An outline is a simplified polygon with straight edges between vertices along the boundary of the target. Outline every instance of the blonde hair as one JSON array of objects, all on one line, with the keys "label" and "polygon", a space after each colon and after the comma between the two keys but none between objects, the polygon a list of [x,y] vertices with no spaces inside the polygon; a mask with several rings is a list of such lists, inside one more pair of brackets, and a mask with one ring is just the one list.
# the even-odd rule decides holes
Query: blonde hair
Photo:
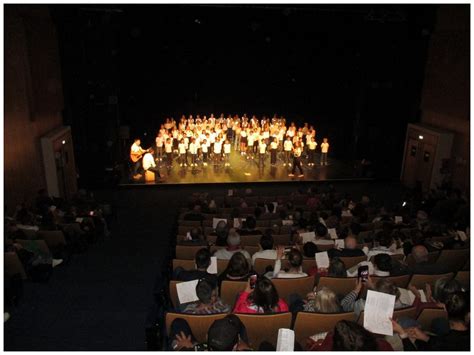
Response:
[{"label": "blonde hair", "polygon": [[335,292],[330,289],[326,287],[322,287],[321,289],[317,291],[314,301],[314,306],[315,312],[322,313],[336,313],[341,312],[341,306],[338,298]]}]

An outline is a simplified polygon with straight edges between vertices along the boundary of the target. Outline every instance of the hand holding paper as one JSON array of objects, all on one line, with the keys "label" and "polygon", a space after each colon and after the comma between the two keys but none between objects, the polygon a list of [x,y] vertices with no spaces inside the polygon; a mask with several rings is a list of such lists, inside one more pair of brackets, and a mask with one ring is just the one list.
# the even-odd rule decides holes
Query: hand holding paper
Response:
[{"label": "hand holding paper", "polygon": [[200,280],[195,280],[191,281],[178,283],[176,285],[178,297],[180,303],[183,304],[191,302],[195,302],[199,300],[196,293],[196,287],[199,281]]},{"label": "hand holding paper", "polygon": [[330,263],[327,251],[323,252],[317,253],[315,255],[315,258],[318,269],[321,268],[329,268]]},{"label": "hand holding paper", "polygon": [[276,350],[278,352],[290,352],[294,351],[295,334],[293,330],[284,328],[280,328],[278,332],[278,336]]},{"label": "hand holding paper", "polygon": [[393,328],[391,320],[393,316],[395,301],[395,296],[384,293],[368,290],[364,310],[364,328],[373,333],[392,336],[393,334]]}]

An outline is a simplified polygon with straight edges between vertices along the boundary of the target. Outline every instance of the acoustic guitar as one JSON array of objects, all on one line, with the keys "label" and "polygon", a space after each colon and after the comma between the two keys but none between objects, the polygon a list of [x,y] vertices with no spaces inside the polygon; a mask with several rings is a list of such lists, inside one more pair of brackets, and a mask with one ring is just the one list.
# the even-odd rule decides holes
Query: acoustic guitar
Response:
[{"label": "acoustic guitar", "polygon": [[141,153],[137,153],[131,152],[130,154],[130,158],[132,161],[134,163],[141,159],[143,155],[149,152],[150,148],[145,151],[146,152]]}]

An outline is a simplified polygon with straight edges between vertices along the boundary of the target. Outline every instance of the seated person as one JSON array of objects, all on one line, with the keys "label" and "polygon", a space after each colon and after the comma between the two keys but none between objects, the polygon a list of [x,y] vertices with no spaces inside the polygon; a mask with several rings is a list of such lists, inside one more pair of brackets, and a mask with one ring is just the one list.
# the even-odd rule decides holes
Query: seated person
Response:
[{"label": "seated person", "polygon": [[186,237],[187,239],[182,240],[178,242],[178,245],[188,245],[193,246],[191,245],[204,246],[208,246],[208,244],[202,232],[201,228],[196,227],[192,227],[188,235]]},{"label": "seated person", "polygon": [[307,312],[324,313],[339,313],[343,311],[338,298],[335,292],[330,289],[326,287],[322,287],[322,288],[309,293],[306,297],[306,302],[303,307],[303,310]]},{"label": "seated person", "polygon": [[183,311],[183,313],[198,314],[205,314],[226,313],[231,311],[231,307],[220,300],[217,294],[217,288],[213,286],[210,282],[205,279],[201,279],[198,283],[196,287],[196,293],[199,301],[188,304]]},{"label": "seated person", "polygon": [[267,277],[262,277],[257,279],[255,286],[256,287],[252,289],[249,281],[245,290],[240,295],[235,305],[233,312],[236,313],[263,313],[267,314],[272,313],[288,312],[289,308],[286,302],[278,296],[278,292],[272,282]]},{"label": "seated person", "polygon": [[159,169],[156,165],[155,160],[153,156],[154,151],[151,147],[144,155],[142,161],[142,165],[143,169],[145,172],[150,171],[154,173],[155,177],[155,181],[159,181],[161,176],[160,177]]},{"label": "seated person", "polygon": [[317,245],[334,245],[334,241],[329,237],[327,227],[325,226],[321,223],[317,223],[315,227],[315,230],[316,240],[313,242]]},{"label": "seated person", "polygon": [[382,276],[380,277],[390,276],[392,269],[392,260],[390,255],[383,253],[379,253],[373,258],[373,262],[369,261],[364,261],[359,263],[348,270],[347,271],[347,277],[357,277],[358,273],[358,267],[366,265],[369,267],[369,275]]},{"label": "seated person", "polygon": [[199,204],[195,204],[190,211],[186,213],[183,217],[183,220],[194,221],[200,221],[202,222],[205,218],[203,214],[201,212],[201,207]]},{"label": "seated person", "polygon": [[[402,303],[399,298],[400,296],[400,292],[396,286],[390,281],[384,278],[378,279],[375,285],[369,275],[369,277],[366,283],[368,289],[396,296],[394,309],[399,309],[409,307],[410,305]],[[354,311],[358,318],[360,314],[365,307],[365,298],[359,298],[359,294],[362,288],[362,284],[361,280],[357,280],[356,286],[354,290],[349,293],[341,302],[341,304],[345,312],[350,312]]]},{"label": "seated person", "polygon": [[370,351],[391,351],[393,350],[389,343],[382,338],[376,336],[357,323],[345,320],[342,320],[337,323],[333,331],[321,335],[325,337],[317,341],[309,340],[305,349],[307,351]]},{"label": "seated person", "polygon": [[[423,309],[428,308],[445,308],[445,302],[449,295],[458,292],[462,292],[463,288],[459,281],[452,279],[448,277],[443,277],[436,280],[432,291],[430,284],[426,284],[426,288],[425,293],[427,302],[421,302],[421,295],[417,289],[413,287],[409,287],[416,296],[413,306],[417,307],[417,316],[421,313]],[[436,330],[432,329],[433,332],[438,333]]]},{"label": "seated person", "polygon": [[272,278],[296,278],[309,276],[304,272],[302,270],[303,256],[298,249],[292,248],[287,254],[287,258],[290,264],[289,270],[287,271],[281,269],[281,260],[285,252],[285,248],[282,246],[277,247],[277,258],[275,262],[274,271],[266,274]]},{"label": "seated person", "polygon": [[198,279],[205,279],[209,281],[214,287],[217,287],[217,275],[208,273],[207,270],[211,263],[211,254],[208,248],[203,248],[197,251],[195,258],[196,268],[195,270],[185,270],[181,267],[177,267],[173,272],[173,279],[180,281],[190,281]]},{"label": "seated person", "polygon": [[231,258],[226,269],[218,276],[218,280],[219,288],[224,280],[233,281],[247,281],[250,275],[255,274],[255,273],[251,268],[250,264],[246,258],[242,253],[234,253]]},{"label": "seated person", "polygon": [[211,236],[217,236],[215,244],[217,246],[226,246],[227,244],[227,239],[229,234],[229,230],[228,226],[226,222],[221,220],[216,226],[215,231],[209,234]]},{"label": "seated person", "polygon": [[238,252],[243,254],[249,262],[251,262],[251,258],[249,253],[241,248],[241,243],[240,236],[233,227],[229,232],[227,239],[227,247],[217,250],[214,255],[218,258],[216,259],[230,260],[233,255]]},{"label": "seated person", "polygon": [[330,258],[335,257],[351,257],[364,256],[365,254],[362,250],[357,248],[357,240],[355,236],[351,234],[350,234],[344,239],[345,243],[345,247],[342,249],[337,249],[335,248],[328,250],[328,254]]},{"label": "seated person", "polygon": [[255,261],[257,258],[264,259],[271,259],[275,260],[277,257],[277,252],[274,248],[274,241],[272,235],[269,233],[265,233],[260,239],[259,245],[261,250],[257,252],[252,255],[252,265],[255,265]]},{"label": "seated person", "polygon": [[411,253],[415,262],[415,264],[409,267],[409,271],[413,274],[419,274],[434,275],[448,273],[449,269],[445,265],[436,263],[428,263],[428,251],[425,246],[421,245],[417,245],[412,248]]},{"label": "seated person", "polygon": [[251,235],[255,235],[257,236],[262,235],[262,231],[255,229],[256,227],[256,220],[253,216],[249,216],[243,224],[244,228],[238,230],[238,233],[243,236]]},{"label": "seated person", "polygon": [[404,350],[409,351],[417,350],[420,351],[470,351],[470,331],[469,327],[470,309],[470,303],[469,294],[462,292],[457,292],[449,295],[446,300],[446,310],[448,314],[449,325],[449,329],[446,334],[435,336],[431,336],[427,334],[418,327],[412,327],[404,330],[398,323],[391,321],[394,325],[394,332],[398,333],[403,340]]},{"label": "seated person", "polygon": [[248,336],[244,325],[237,316],[230,314],[224,318],[214,321],[208,331],[206,343],[200,344],[195,338],[189,325],[186,320],[179,318],[175,319],[171,324],[170,341],[171,341],[170,348],[174,351],[247,351],[252,350],[248,345]]},{"label": "seated person", "polygon": [[368,250],[364,247],[364,252],[366,252],[367,258],[367,260],[369,260],[374,256],[380,253],[383,253],[391,255],[401,253],[403,253],[403,248],[399,251],[394,252],[391,248],[393,244],[393,239],[389,232],[387,231],[382,231],[376,234],[376,240],[378,240],[379,246],[371,248],[372,249]]},{"label": "seated person", "polygon": [[317,276],[340,277],[347,277],[347,271],[344,263],[337,257],[330,259],[330,263],[329,268],[325,269],[326,268],[319,268],[318,270],[317,266],[312,267],[307,273],[311,276]]}]

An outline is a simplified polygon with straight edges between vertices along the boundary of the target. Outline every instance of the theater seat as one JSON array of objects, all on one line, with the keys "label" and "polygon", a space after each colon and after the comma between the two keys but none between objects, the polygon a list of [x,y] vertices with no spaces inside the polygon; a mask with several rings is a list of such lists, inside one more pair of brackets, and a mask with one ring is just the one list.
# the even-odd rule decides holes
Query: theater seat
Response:
[{"label": "theater seat", "polygon": [[247,285],[247,281],[234,281],[224,280],[221,285],[220,292],[220,297],[224,303],[228,304],[233,308],[236,300],[239,293],[245,289]]},{"label": "theater seat", "polygon": [[447,319],[448,317],[446,310],[445,310],[441,308],[424,308],[418,317],[417,320],[420,324],[423,330],[431,330],[431,325],[433,320],[439,318],[443,318]]},{"label": "theater seat", "polygon": [[468,249],[455,249],[451,250],[442,250],[436,262],[437,263],[446,266],[449,270],[454,272],[460,270],[464,266],[466,262],[469,258],[469,254],[470,250]]},{"label": "theater seat", "polygon": [[348,269],[358,264],[363,261],[366,261],[367,259],[368,258],[364,255],[365,256],[347,257],[341,257],[339,258],[344,264],[346,268],[347,269]]},{"label": "theater seat", "polygon": [[279,297],[286,300],[287,303],[289,299],[289,295],[293,294],[297,294],[305,297],[307,293],[312,292],[314,285],[314,276],[309,276],[307,277],[298,278],[290,279],[271,279],[278,292]]},{"label": "theater seat", "polygon": [[187,246],[177,245],[175,251],[176,249],[176,259],[193,260],[195,259],[196,252],[203,248],[206,248],[203,246]]},{"label": "theater seat", "polygon": [[320,277],[317,285],[319,289],[323,287],[327,287],[335,292],[338,296],[343,297],[353,290],[356,286],[357,278],[355,277],[351,278],[337,277]]},{"label": "theater seat", "polygon": [[178,318],[181,318],[186,320],[190,326],[194,335],[198,342],[202,343],[207,341],[207,334],[210,327],[216,320],[224,318],[228,314],[226,313],[215,314],[209,315],[194,315],[179,313],[166,313],[166,325],[167,335],[170,336],[171,325],[174,320]]},{"label": "theater seat", "polygon": [[470,290],[470,271],[458,271],[455,277],[455,279],[461,283],[467,290]]},{"label": "theater seat", "polygon": [[294,326],[295,336],[297,342],[302,346],[304,339],[321,332],[327,332],[333,330],[335,325],[342,320],[355,321],[356,317],[354,312],[328,314],[308,312],[298,312]]},{"label": "theater seat", "polygon": [[371,278],[374,283],[375,284],[379,279],[383,279],[387,280],[391,282],[396,286],[402,288],[407,288],[411,277],[411,275],[401,275],[399,276],[393,276],[383,277],[375,276],[371,276]]},{"label": "theater seat", "polygon": [[451,279],[454,275],[454,273],[445,273],[447,274],[431,275],[425,275],[417,274],[413,275],[410,281],[410,284],[418,288],[419,289],[425,289],[425,284],[430,284],[433,290],[434,285],[436,281],[437,280],[441,278],[447,277]]},{"label": "theater seat", "polygon": [[264,315],[260,314],[236,314],[245,325],[249,339],[250,347],[254,349],[258,349],[262,341],[267,341],[275,346],[277,345],[278,331],[281,328],[291,328],[292,314],[289,312],[285,313],[281,313]]}]

